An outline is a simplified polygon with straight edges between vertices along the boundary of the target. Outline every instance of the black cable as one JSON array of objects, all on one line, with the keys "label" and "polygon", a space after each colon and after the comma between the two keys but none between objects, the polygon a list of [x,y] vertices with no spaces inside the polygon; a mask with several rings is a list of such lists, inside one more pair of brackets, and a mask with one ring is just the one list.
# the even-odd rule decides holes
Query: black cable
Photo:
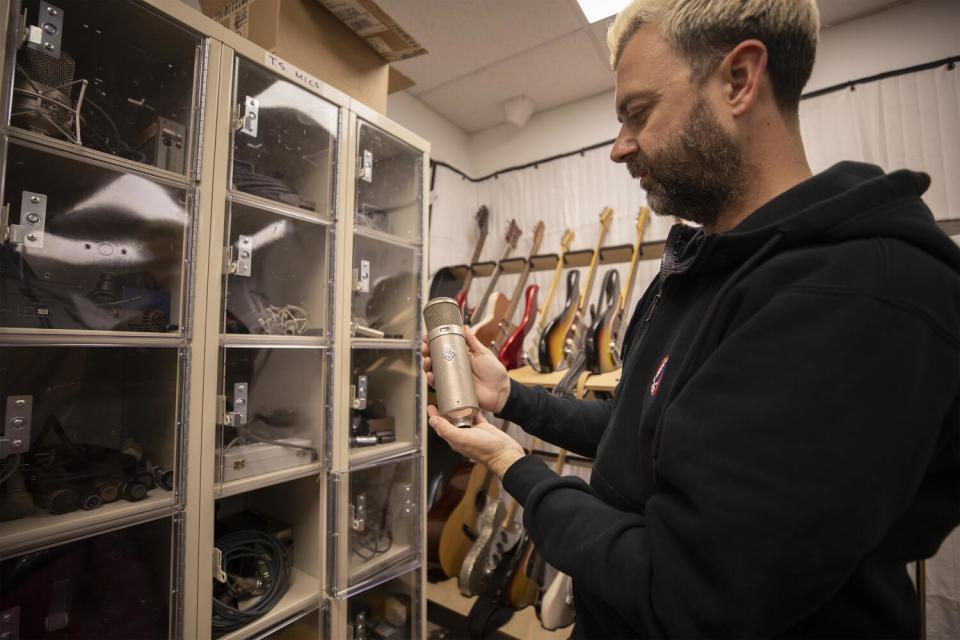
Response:
[{"label": "black cable", "polygon": [[[291,572],[290,560],[286,549],[276,537],[257,530],[240,530],[222,536],[214,542],[222,555],[222,567],[228,578],[219,596],[214,592],[213,603],[212,630],[216,637],[241,628],[266,614],[278,604],[289,588]],[[269,576],[266,580],[266,588],[257,602],[242,611],[239,607],[239,601],[246,595],[231,585],[230,578],[248,577],[259,578],[254,571],[250,576],[251,560],[267,562]]]}]

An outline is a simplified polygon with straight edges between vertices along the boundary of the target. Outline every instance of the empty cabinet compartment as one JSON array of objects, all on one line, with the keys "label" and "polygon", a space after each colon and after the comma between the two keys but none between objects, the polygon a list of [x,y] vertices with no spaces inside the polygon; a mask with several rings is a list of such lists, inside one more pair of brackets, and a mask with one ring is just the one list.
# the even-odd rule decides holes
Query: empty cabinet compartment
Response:
[{"label": "empty cabinet compartment", "polygon": [[[218,637],[240,631],[238,636],[249,637],[316,609],[320,604],[320,542],[321,502],[319,477],[304,478],[217,500],[215,504],[213,604],[212,635]],[[257,558],[252,560],[244,550],[257,550]],[[237,615],[237,609],[247,611],[247,615]]]},{"label": "empty cabinet compartment", "polygon": [[328,495],[328,587],[333,596],[343,598],[372,587],[418,566],[420,559],[422,458],[418,452],[381,462],[355,467],[347,472],[330,473]]},{"label": "empty cabinet compartment", "polygon": [[421,265],[419,249],[387,242],[355,234],[353,264],[354,286],[352,316],[354,338],[363,338],[413,340],[419,338],[421,279]]},{"label": "empty cabinet compartment", "polygon": [[281,215],[234,202],[230,206],[227,234],[227,243],[230,262],[226,278],[225,319],[224,332],[233,334],[300,335],[324,337],[329,324],[331,253],[333,232],[327,224]]},{"label": "empty cabinet compartment", "polygon": [[193,157],[195,88],[201,71],[198,64],[201,38],[138,2],[91,2],[84,0],[23,1],[20,5],[26,16],[25,40],[17,40],[10,125],[18,128],[180,174],[187,174]]},{"label": "empty cabinet compartment", "polygon": [[222,389],[224,411],[221,417],[218,447],[219,462],[219,480],[223,485],[262,475],[275,482],[284,480],[298,468],[313,465],[315,471],[323,461],[328,395],[326,386],[329,351],[323,348],[286,347],[279,348],[225,347],[222,354],[223,364]]},{"label": "empty cabinet compartment", "polygon": [[348,598],[348,609],[347,628],[343,634],[334,634],[334,637],[352,638],[356,640],[362,638],[379,638],[393,640],[417,640],[422,637],[421,606],[422,602],[421,587],[421,570],[417,569]]},{"label": "empty cabinet compartment", "polygon": [[352,454],[363,454],[393,443],[415,446],[420,442],[420,352],[409,348],[390,349],[354,347],[351,351],[350,408],[349,446]]},{"label": "empty cabinet compartment", "polygon": [[339,120],[339,107],[245,59],[238,58],[236,70],[235,95],[236,130],[234,136],[232,171],[232,185],[238,191],[276,201],[332,218]]},{"label": "empty cabinet compartment", "polygon": [[172,574],[172,546],[173,530],[171,518],[164,518],[54,547],[13,557],[0,562],[0,619],[5,621],[4,631],[12,638],[36,639],[157,640],[175,637],[171,622],[171,598],[178,593]]},{"label": "empty cabinet compartment", "polygon": [[180,360],[176,347],[38,346],[0,346],[0,402],[6,411],[0,433],[0,537],[0,546],[17,549],[41,540],[63,539],[71,532],[101,525],[119,516],[173,505],[176,486],[178,399]]},{"label": "empty cabinet compartment", "polygon": [[356,192],[355,225],[391,235],[411,243],[419,242],[421,238],[423,175],[423,156],[422,152],[362,120],[358,122],[358,170]]},{"label": "empty cabinet compartment", "polygon": [[8,239],[0,246],[0,327],[175,333],[181,327],[186,231],[188,222],[187,195],[183,189],[97,164],[73,160],[29,146],[11,143],[7,147],[6,175],[2,204],[9,207]]}]

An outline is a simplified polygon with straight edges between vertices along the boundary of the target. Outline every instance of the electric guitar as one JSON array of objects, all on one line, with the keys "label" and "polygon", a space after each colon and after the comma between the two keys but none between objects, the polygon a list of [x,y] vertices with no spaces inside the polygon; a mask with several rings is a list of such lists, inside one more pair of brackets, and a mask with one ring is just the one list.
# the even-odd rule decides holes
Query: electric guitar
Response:
[{"label": "electric guitar", "polygon": [[543,595],[539,609],[539,616],[542,626],[546,629],[551,631],[568,626],[574,622],[575,616],[572,583],[572,579],[566,574],[558,573]]},{"label": "electric guitar", "polygon": [[[542,590],[546,564],[544,560],[536,550],[532,539],[525,532],[521,542],[521,559],[510,581],[506,597],[506,604],[512,608],[518,610],[536,604]],[[558,455],[554,470],[558,475],[562,474],[567,452],[561,449]]]},{"label": "electric guitar", "polygon": [[508,299],[500,292],[495,292],[489,305],[493,312],[486,317],[484,321],[474,324],[472,328],[479,341],[486,346],[491,346],[496,353],[516,327],[511,321],[522,298],[522,293],[532,267],[532,258],[539,251],[544,232],[544,223],[539,221],[535,228],[529,254],[522,272],[516,284],[512,297]]},{"label": "electric guitar", "polygon": [[466,305],[468,293],[474,277],[473,265],[478,261],[488,234],[488,228],[489,210],[485,205],[481,205],[475,216],[476,221],[480,232],[470,263],[468,265],[467,273],[462,287],[456,295],[455,298],[463,313],[467,312]]},{"label": "electric guitar", "polygon": [[539,291],[539,286],[534,284],[527,287],[525,294],[525,307],[524,314],[520,323],[510,336],[504,341],[498,353],[498,359],[509,371],[518,368],[523,365],[525,355],[522,349],[525,337],[533,327],[537,312],[537,295]]},{"label": "electric guitar", "polygon": [[[582,349],[586,334],[586,325],[584,318],[591,293],[600,251],[608,231],[614,211],[607,206],[600,214],[600,233],[589,265],[586,286],[579,294],[575,305],[571,305],[572,300],[568,300],[568,305],[545,331],[541,339],[540,362],[542,369],[549,363],[549,371],[567,368]],[[572,281],[568,278],[568,295]]]},{"label": "electric guitar", "polygon": [[[541,337],[547,325],[548,318],[547,314],[553,301],[557,286],[561,278],[565,263],[565,257],[575,236],[574,231],[567,229],[564,233],[561,240],[561,248],[555,269],[542,304],[535,313],[536,321],[536,328],[531,338],[531,348],[521,356],[522,360],[529,364],[535,370],[542,373],[550,371],[541,367],[539,346]],[[510,350],[506,356],[502,355],[500,359],[508,369],[516,368],[522,365],[514,360]],[[527,320],[525,313],[524,321],[521,325],[521,329]],[[512,336],[507,342],[516,342]],[[506,343],[502,350],[508,348]],[[512,364],[507,364],[508,360]]]},{"label": "electric guitar", "polygon": [[599,348],[603,344],[609,344],[609,328],[618,311],[621,294],[619,280],[619,273],[616,269],[612,269],[605,274],[595,312],[592,315],[592,322],[589,328],[585,348],[586,367],[594,374],[601,373]]},{"label": "electric guitar", "polygon": [[[522,232],[515,220],[511,219],[505,237],[505,243],[483,295],[477,307],[472,311],[466,311],[463,323],[472,327],[477,324],[485,322],[488,316],[488,303],[494,291],[502,269],[501,264],[515,248]],[[505,312],[505,308],[509,303],[504,299],[501,303],[500,315]],[[496,313],[492,309],[489,314]]]},{"label": "electric guitar", "polygon": [[601,329],[597,336],[599,371],[605,374],[620,367],[622,363],[622,349],[625,333],[625,314],[629,308],[635,285],[637,268],[639,257],[643,254],[642,245],[650,213],[648,207],[641,207],[636,224],[637,234],[625,287],[622,292],[617,312],[612,318],[608,326]]}]

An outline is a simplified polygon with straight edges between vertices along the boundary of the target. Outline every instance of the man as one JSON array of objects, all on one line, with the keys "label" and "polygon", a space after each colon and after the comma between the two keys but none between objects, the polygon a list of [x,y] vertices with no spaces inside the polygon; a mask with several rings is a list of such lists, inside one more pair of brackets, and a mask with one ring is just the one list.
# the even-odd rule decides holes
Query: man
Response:
[{"label": "man", "polygon": [[960,516],[960,251],[935,225],[920,197],[930,182],[926,175],[847,162],[811,177],[798,131],[798,101],[813,64],[818,30],[815,0],[637,0],[618,16],[608,36],[616,78],[616,112],[622,126],[610,155],[638,178],[654,210],[700,223],[702,230],[678,224],[669,234],[659,277],[644,295],[628,328],[622,378],[613,401],[580,402],[511,383],[492,354],[471,337],[469,342],[480,405],[543,439],[595,460],[589,485],[574,477],[559,477],[482,418],[472,429],[456,429],[429,408],[431,426],[457,450],[490,467],[524,508],[524,523],[545,560],[573,578],[578,637],[766,637],[865,638],[917,636],[919,610],[906,565],[932,555]]}]

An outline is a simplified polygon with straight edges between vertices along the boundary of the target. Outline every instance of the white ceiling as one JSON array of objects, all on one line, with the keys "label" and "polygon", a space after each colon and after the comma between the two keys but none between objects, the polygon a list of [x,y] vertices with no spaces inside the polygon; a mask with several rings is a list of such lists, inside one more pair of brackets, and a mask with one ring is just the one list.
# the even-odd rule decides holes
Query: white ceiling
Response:
[{"label": "white ceiling", "polygon": [[[609,68],[605,35],[610,19],[589,25],[575,0],[377,0],[378,4],[423,45],[430,53],[393,65],[416,83],[408,91],[469,134],[504,123],[503,102],[523,94],[535,103],[538,112],[612,89],[614,80]],[[823,26],[832,26],[911,0],[818,0]]]}]

